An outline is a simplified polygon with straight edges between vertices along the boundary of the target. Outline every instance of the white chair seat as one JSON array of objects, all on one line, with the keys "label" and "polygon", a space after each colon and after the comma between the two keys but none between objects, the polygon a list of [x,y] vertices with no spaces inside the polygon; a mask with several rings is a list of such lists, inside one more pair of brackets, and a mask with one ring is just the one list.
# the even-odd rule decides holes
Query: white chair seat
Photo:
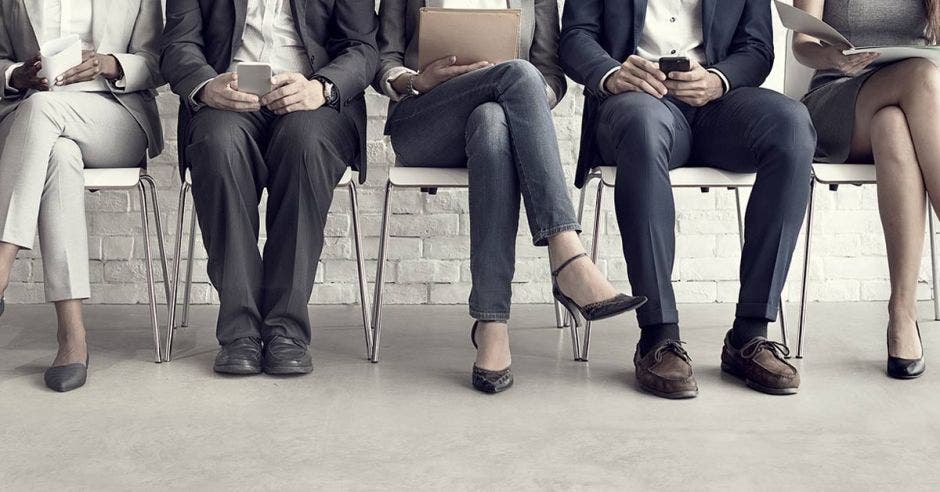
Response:
[{"label": "white chair seat", "polygon": [[875,166],[870,164],[813,164],[813,171],[817,181],[824,184],[876,184],[876,175]]},{"label": "white chair seat", "polygon": [[136,187],[140,181],[140,177],[145,171],[143,168],[136,167],[132,168],[92,169],[85,169],[84,174],[85,188],[96,190],[115,189],[123,189]]},{"label": "white chair seat", "polygon": [[[358,172],[352,171],[348,166],[336,187],[343,187],[348,186],[354,177],[358,178]],[[191,178],[190,170],[188,167],[185,172],[185,179],[187,184],[191,186],[192,183]]]},{"label": "white chair seat", "polygon": [[464,188],[468,186],[468,170],[464,168],[441,168],[419,167],[404,167],[394,166],[389,171],[389,180],[394,186],[401,187],[424,188]]},{"label": "white chair seat", "polygon": [[[706,167],[683,167],[670,171],[670,179],[673,187],[688,187],[697,188],[720,187],[750,187],[754,185],[756,174],[750,173],[737,173]],[[599,167],[604,184],[609,187],[615,187],[617,173],[617,168],[612,166]]]}]

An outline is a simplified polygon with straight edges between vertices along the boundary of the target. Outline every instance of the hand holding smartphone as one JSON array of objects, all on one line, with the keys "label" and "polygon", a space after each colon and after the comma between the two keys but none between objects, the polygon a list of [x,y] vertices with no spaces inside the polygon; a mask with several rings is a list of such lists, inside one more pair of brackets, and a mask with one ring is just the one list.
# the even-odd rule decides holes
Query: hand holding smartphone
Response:
[{"label": "hand holding smartphone", "polygon": [[253,94],[261,97],[271,92],[272,88],[271,80],[272,76],[272,69],[270,65],[266,63],[258,63],[240,62],[236,68],[238,91]]},{"label": "hand holding smartphone", "polygon": [[659,59],[659,70],[668,76],[671,72],[686,72],[691,71],[692,68],[690,59],[686,57],[663,57]]}]

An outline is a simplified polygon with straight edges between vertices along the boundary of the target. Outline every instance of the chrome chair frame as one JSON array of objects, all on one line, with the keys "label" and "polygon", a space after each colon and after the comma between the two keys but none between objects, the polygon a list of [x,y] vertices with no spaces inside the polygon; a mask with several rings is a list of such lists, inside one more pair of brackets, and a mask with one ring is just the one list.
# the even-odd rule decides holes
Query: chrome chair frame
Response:
[{"label": "chrome chair frame", "polygon": [[[592,232],[592,249],[591,254],[592,260],[596,262],[598,254],[600,234],[600,223],[602,215],[602,202],[605,188],[614,187],[610,184],[605,182],[601,171],[599,167],[588,175],[582,188],[578,213],[579,221],[583,216],[588,186],[592,180],[598,180],[594,213],[594,228]],[[742,249],[744,244],[744,216],[740,189],[753,187],[753,178],[748,184],[730,182],[724,183],[713,182],[705,183],[693,183],[677,185],[673,182],[672,189],[687,188],[698,188],[704,193],[709,192],[711,188],[724,188],[734,191],[735,195],[739,239]],[[582,353],[579,360],[586,362],[589,360],[589,354],[591,330],[591,322],[586,320]],[[788,334],[784,303],[781,299],[779,311],[782,343],[788,346]],[[742,177],[751,175],[719,170],[718,171],[727,175]],[[685,169],[713,169],[689,167],[671,171],[671,173]]]},{"label": "chrome chair frame", "polygon": [[[90,192],[113,190],[127,190],[136,189],[141,203],[140,213],[145,253],[147,282],[149,301],[149,317],[153,332],[154,350],[154,361],[158,363],[162,362],[160,332],[157,311],[157,305],[152,246],[150,234],[150,219],[151,213],[148,201],[148,194],[153,207],[153,219],[158,245],[163,273],[165,293],[169,301],[169,271],[165,245],[165,239],[157,195],[155,182],[142,166],[133,168],[85,169],[85,189]],[[130,179],[126,184],[122,182],[118,183],[106,177],[115,172],[139,173],[135,184],[130,184]]]},{"label": "chrome chair frame", "polygon": [[[191,302],[191,291],[193,271],[193,253],[195,244],[196,216],[195,209],[191,211],[187,262],[184,287],[184,301],[180,325],[176,325],[177,308],[182,248],[182,238],[186,198],[192,188],[188,169],[180,188],[177,219],[177,232],[174,261],[174,279],[172,291],[167,296],[174,301],[169,304],[168,326],[163,361],[171,362],[174,333],[177,328],[189,327],[189,313]],[[366,349],[366,358],[370,360],[372,353],[372,340],[370,304],[367,294],[367,285],[358,198],[358,189],[354,175],[348,168],[336,188],[346,188],[349,192],[359,286],[359,296]]]}]

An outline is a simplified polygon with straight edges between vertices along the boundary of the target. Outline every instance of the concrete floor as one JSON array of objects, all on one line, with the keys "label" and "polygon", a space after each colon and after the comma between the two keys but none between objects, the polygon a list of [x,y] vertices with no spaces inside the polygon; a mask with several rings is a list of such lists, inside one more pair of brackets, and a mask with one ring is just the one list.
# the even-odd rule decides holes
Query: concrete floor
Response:
[{"label": "concrete floor", "polygon": [[[720,373],[718,355],[732,305],[683,306],[684,331],[697,371],[702,394],[693,401],[666,401],[637,392],[630,362],[637,331],[632,317],[595,324],[591,363],[572,362],[568,333],[554,328],[550,306],[517,306],[513,333],[515,388],[499,396],[478,395],[467,384],[473,356],[464,307],[395,307],[387,309],[382,362],[376,366],[365,361],[356,307],[313,307],[315,373],[302,378],[224,377],[212,373],[214,307],[195,307],[192,328],[179,333],[176,361],[158,365],[151,362],[151,340],[144,307],[90,306],[87,311],[92,356],[89,385],[66,395],[45,390],[40,374],[54,356],[54,313],[47,306],[9,306],[0,326],[0,489],[350,489],[752,489],[818,489],[935,488],[940,486],[940,361],[928,346],[932,371],[918,381],[898,382],[884,377],[884,309],[882,304],[818,304],[811,307],[807,358],[801,362],[805,386],[797,397],[774,397],[758,394]],[[938,323],[923,323],[925,342],[940,348]]]}]

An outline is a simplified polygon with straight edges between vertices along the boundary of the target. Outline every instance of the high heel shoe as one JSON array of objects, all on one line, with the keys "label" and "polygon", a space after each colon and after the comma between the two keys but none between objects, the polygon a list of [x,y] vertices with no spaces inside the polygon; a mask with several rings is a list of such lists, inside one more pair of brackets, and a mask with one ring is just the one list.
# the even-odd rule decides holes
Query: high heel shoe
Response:
[{"label": "high heel shoe", "polygon": [[[511,371],[511,365],[502,370],[496,371],[481,369],[474,364],[472,372],[472,384],[475,389],[484,393],[493,394],[499,393],[508,389],[513,385],[514,381],[513,375]],[[478,348],[475,337],[479,322],[474,323],[471,332],[471,341],[475,349]]]},{"label": "high heel shoe", "polygon": [[85,384],[87,377],[87,369],[90,359],[86,353],[86,362],[84,365],[80,363],[75,363],[62,366],[53,366],[46,370],[44,374],[44,381],[47,387],[58,392],[67,392],[79,388]]},{"label": "high heel shoe", "polygon": [[5,310],[5,298],[1,297],[0,298],[0,316],[2,316]]},{"label": "high heel shoe", "polygon": [[553,297],[567,309],[577,326],[581,326],[581,319],[575,314],[579,313],[586,321],[594,321],[606,319],[638,308],[647,302],[647,298],[642,296],[632,296],[621,293],[611,298],[583,306],[578,305],[574,300],[563,293],[558,284],[558,277],[561,271],[575,261],[583,257],[588,257],[587,253],[582,253],[565,261],[559,268],[552,272]]},{"label": "high heel shoe", "polygon": [[920,358],[916,359],[906,359],[895,357],[889,355],[887,361],[887,373],[889,377],[897,379],[914,379],[919,377],[926,371],[926,365],[924,355],[923,341],[920,333],[919,324],[916,324],[918,336],[922,353]]}]

